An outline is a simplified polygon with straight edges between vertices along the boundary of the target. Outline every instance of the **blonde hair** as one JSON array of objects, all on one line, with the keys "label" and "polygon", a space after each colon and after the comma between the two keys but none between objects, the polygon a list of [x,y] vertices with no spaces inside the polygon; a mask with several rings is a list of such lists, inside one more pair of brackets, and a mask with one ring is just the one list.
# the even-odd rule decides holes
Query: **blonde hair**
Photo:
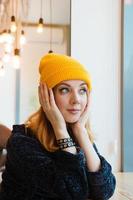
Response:
[{"label": "blonde hair", "polygon": [[[47,118],[41,106],[40,109],[28,118],[28,119],[25,124],[26,124],[26,126],[32,130],[33,134],[37,137],[40,142],[45,148],[48,151],[53,152],[59,149],[58,145],[57,144],[56,139],[53,128],[51,124]],[[86,128],[88,132],[89,137],[92,143],[93,143],[94,139],[90,129],[89,121],[88,123],[87,121]]]}]

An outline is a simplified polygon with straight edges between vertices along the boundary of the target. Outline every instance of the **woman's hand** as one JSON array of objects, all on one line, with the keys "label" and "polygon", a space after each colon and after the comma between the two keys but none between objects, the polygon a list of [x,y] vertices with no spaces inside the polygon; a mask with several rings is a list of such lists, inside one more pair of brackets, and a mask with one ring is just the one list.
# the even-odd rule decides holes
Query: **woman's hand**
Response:
[{"label": "woman's hand", "polygon": [[45,112],[46,115],[49,121],[50,121],[55,132],[55,134],[57,137],[57,139],[59,135],[57,134],[63,134],[62,136],[66,137],[66,134],[68,138],[69,137],[68,134],[66,127],[66,124],[64,119],[62,115],[55,102],[55,101],[52,89],[48,89],[46,84],[40,83],[39,90],[38,89],[39,95],[39,100],[44,112]]},{"label": "woman's hand", "polygon": [[86,128],[86,124],[88,120],[89,114],[89,90],[87,93],[87,103],[83,113],[81,115],[78,121],[72,124],[69,124],[69,125],[71,128],[74,136],[78,142],[81,147],[85,145],[83,143],[85,142],[86,143],[89,139],[88,133]]},{"label": "woman's hand", "polygon": [[86,124],[88,120],[89,114],[89,93],[87,90],[87,103],[83,113],[81,115],[78,121],[72,124],[72,128],[73,130],[79,128],[80,128],[84,129]]}]

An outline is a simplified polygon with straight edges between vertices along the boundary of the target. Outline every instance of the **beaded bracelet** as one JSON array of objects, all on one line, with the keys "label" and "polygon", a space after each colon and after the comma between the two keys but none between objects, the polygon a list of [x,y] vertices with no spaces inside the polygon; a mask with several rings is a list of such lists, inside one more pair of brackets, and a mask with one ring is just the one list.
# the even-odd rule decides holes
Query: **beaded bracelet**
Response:
[{"label": "beaded bracelet", "polygon": [[65,148],[71,147],[76,145],[75,144],[72,139],[73,138],[65,138],[57,140],[58,145],[61,150]]},{"label": "beaded bracelet", "polygon": [[59,139],[58,138],[57,143],[60,144],[73,141],[72,138],[64,138],[63,139]]}]

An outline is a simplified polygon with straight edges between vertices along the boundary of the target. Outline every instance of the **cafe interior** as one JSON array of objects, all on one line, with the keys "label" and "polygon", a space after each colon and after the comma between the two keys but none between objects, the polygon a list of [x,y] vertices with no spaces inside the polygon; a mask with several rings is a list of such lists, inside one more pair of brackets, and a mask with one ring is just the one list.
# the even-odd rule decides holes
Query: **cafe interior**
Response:
[{"label": "cafe interior", "polygon": [[13,124],[23,124],[29,115],[33,113],[39,108],[38,91],[38,83],[39,77],[38,68],[40,57],[51,52],[63,54],[74,57],[82,62],[90,72],[92,79],[92,86],[89,117],[96,144],[100,152],[111,164],[113,172],[116,178],[116,190],[111,200],[133,200],[133,156],[132,158],[133,147],[133,75],[133,0],[83,0],[0,0],[0,183],[2,180],[2,174],[5,169],[6,156],[7,156],[5,141],[9,139]]}]

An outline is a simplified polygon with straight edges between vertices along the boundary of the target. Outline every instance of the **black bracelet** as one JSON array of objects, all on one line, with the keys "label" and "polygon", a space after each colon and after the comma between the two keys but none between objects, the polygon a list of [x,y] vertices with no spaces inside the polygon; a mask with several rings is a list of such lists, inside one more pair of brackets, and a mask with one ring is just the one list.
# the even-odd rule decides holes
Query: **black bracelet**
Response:
[{"label": "black bracelet", "polygon": [[64,143],[60,145],[59,144],[59,148],[60,150],[70,147],[75,146],[75,143],[73,142],[66,142],[68,143]]},{"label": "black bracelet", "polygon": [[73,142],[72,138],[65,138],[57,140],[57,142],[60,150],[61,148],[61,150],[69,147],[75,146],[75,142]]},{"label": "black bracelet", "polygon": [[57,144],[60,144],[68,142],[72,142],[73,141],[72,138],[65,138],[57,140]]}]

